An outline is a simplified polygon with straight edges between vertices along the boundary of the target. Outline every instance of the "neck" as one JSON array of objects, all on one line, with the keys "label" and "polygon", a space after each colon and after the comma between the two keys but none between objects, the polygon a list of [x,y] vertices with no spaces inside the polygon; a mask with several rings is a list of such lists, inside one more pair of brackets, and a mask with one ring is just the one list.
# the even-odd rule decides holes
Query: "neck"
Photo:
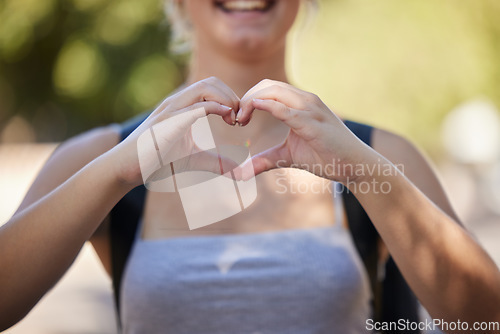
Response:
[{"label": "neck", "polygon": [[201,46],[196,49],[204,51],[195,51],[192,57],[187,80],[187,84],[191,84],[200,80],[213,76],[217,77],[230,87],[240,98],[251,88],[260,81],[264,79],[270,79],[288,83],[285,67],[285,47],[283,46],[271,54],[255,59],[242,59],[226,52],[221,52],[209,47]]},{"label": "neck", "polygon": [[[273,53],[253,59],[246,59],[238,58],[226,52],[221,52],[209,47],[200,48],[203,52],[194,51],[191,61],[187,81],[188,85],[211,76],[217,77],[227,85],[241,98],[251,88],[263,79],[270,79],[288,83],[285,67],[285,49],[284,45]],[[230,127],[216,117],[209,118],[215,139],[218,144],[224,144],[243,145],[251,143],[250,151],[254,153],[278,144],[288,130],[286,126],[269,114],[262,111],[258,111],[253,114],[251,122],[246,127]]]}]

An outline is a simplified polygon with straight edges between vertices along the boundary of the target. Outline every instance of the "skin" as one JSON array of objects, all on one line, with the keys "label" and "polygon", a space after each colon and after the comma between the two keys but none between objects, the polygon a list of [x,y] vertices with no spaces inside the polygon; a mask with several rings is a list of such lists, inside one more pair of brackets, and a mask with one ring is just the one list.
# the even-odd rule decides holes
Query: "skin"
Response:
[{"label": "skin", "polygon": [[[387,182],[392,190],[386,194],[370,192],[356,194],[408,282],[433,317],[450,321],[500,321],[500,274],[494,263],[458,221],[432,169],[415,147],[402,138],[382,130],[374,130],[373,149],[362,143],[345,127],[336,114],[315,95],[288,85],[284,62],[286,32],[296,17],[299,0],[278,1],[272,17],[256,24],[250,20],[237,23],[215,11],[211,1],[185,0],[185,8],[194,25],[194,51],[186,88],[167,98],[127,139],[120,143],[117,127],[111,126],[94,130],[63,143],[45,165],[15,215],[0,230],[0,296],[0,331],[18,322],[60,278],[68,268],[85,242],[90,239],[108,272],[110,267],[106,217],[115,204],[129,191],[142,182],[136,147],[136,139],[150,127],[180,113],[191,113],[198,107],[204,107],[217,142],[239,144],[248,138],[256,145],[251,147],[259,194],[258,200],[244,212],[191,234],[224,233],[244,233],[318,226],[334,217],[330,194],[287,194],[276,196],[276,179],[284,169],[276,169],[277,162],[280,166],[324,164],[337,160],[342,165],[391,166],[390,176],[323,173],[297,175],[308,182],[334,180],[345,184],[354,192],[362,182]],[[187,236],[187,229],[176,194],[147,193],[142,235],[145,239]],[[286,215],[294,206],[318,203],[314,210],[320,217]],[[160,135],[168,141],[173,134],[167,132]],[[404,166],[405,175],[398,171],[395,165]],[[237,117],[242,127],[232,126]],[[192,119],[203,116],[198,112]]]}]

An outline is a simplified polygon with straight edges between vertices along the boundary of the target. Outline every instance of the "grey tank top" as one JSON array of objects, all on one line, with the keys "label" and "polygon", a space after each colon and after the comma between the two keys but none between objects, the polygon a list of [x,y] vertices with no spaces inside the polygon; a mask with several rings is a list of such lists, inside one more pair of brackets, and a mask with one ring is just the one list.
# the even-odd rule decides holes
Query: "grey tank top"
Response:
[{"label": "grey tank top", "polygon": [[342,211],[341,196],[337,194],[335,198],[337,219],[334,225],[327,227],[287,230],[272,232],[194,237],[185,237],[156,240],[144,240],[137,236],[124,275],[121,294],[121,316],[123,333],[214,334],[280,334],[367,333],[365,322],[371,315],[370,302],[372,298],[367,275],[349,233],[341,224]]}]

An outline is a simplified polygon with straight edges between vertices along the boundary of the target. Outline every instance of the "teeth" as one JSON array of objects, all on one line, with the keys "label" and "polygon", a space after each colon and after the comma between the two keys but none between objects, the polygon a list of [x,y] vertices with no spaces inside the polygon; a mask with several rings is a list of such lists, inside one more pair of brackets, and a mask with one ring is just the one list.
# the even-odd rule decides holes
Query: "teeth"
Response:
[{"label": "teeth", "polygon": [[266,9],[268,5],[268,1],[262,0],[246,0],[248,1],[240,0],[237,0],[233,1],[226,1],[222,3],[222,7],[227,10],[236,11],[245,11],[258,10],[262,10]]}]

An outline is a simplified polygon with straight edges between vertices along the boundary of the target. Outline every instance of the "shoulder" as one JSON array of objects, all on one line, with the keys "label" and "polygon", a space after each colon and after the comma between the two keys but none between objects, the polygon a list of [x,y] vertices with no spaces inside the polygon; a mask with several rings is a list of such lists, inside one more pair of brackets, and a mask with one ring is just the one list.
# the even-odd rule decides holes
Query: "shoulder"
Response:
[{"label": "shoulder", "polygon": [[428,178],[429,174],[434,174],[434,170],[431,166],[430,162],[418,148],[416,145],[404,137],[386,130],[374,128],[372,134],[372,148],[396,165],[405,175],[411,179],[418,177],[416,171]]},{"label": "shoulder", "polygon": [[414,169],[424,168],[431,170],[430,164],[419,149],[411,142],[407,139],[401,136],[389,131],[371,126],[372,125],[345,120],[344,123],[356,136],[367,144],[368,144],[376,151],[393,163],[405,170],[400,170],[405,173],[407,167],[410,171]]},{"label": "shoulder", "polygon": [[412,165],[416,163],[420,165],[426,166],[430,165],[427,160],[419,149],[410,141],[404,137],[386,130],[378,128],[374,128],[372,132],[372,148],[394,163],[396,162],[406,165]]}]

